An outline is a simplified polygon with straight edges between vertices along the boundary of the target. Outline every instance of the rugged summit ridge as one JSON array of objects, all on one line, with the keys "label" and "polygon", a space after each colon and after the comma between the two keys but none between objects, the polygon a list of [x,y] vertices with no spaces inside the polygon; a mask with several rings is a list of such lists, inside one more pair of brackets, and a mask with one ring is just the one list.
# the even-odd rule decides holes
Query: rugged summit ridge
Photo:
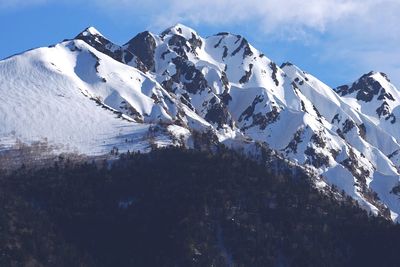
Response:
[{"label": "rugged summit ridge", "polygon": [[391,83],[387,75],[380,72],[372,72],[364,75],[351,85],[344,85],[337,88],[336,90],[339,95],[350,101],[358,100],[359,106],[362,112],[372,117],[390,122],[391,124],[395,124],[397,118],[394,112],[399,104],[400,98],[400,93]]},{"label": "rugged summit ridge", "polygon": [[[253,143],[261,143],[276,151],[281,156],[298,164],[312,168],[322,178],[315,182],[321,187],[334,185],[358,201],[360,205],[374,213],[396,220],[400,212],[399,187],[400,152],[400,129],[397,125],[399,116],[400,94],[385,74],[374,72],[368,73],[352,84],[333,89],[292,63],[276,64],[255,48],[242,36],[226,33],[221,33],[205,38],[189,27],[178,24],[157,35],[146,31],[138,34],[122,46],[113,43],[91,26],[72,39],[47,48],[36,49],[0,62],[0,97],[7,105],[0,106],[0,123],[6,126],[0,130],[0,141],[19,139],[29,143],[45,137],[51,144],[64,144],[86,153],[103,153],[111,147],[127,150],[145,150],[154,145],[163,146],[172,144],[195,147],[193,135],[206,134],[208,139],[250,152]],[[26,97],[37,103],[28,124]],[[55,122],[53,116],[59,117],[60,122],[71,122],[66,126]],[[86,126],[85,135],[72,130]],[[15,82],[15,74],[25,78]],[[44,112],[45,121],[39,119]],[[92,137],[88,144],[87,135]],[[32,75],[21,75],[28,72]]]},{"label": "rugged summit ridge", "polygon": [[137,68],[141,70],[146,70],[144,65],[137,56],[130,51],[112,42],[102,35],[98,30],[93,27],[88,27],[74,38],[76,40],[81,40],[85,42],[97,50],[107,55],[120,62]]}]

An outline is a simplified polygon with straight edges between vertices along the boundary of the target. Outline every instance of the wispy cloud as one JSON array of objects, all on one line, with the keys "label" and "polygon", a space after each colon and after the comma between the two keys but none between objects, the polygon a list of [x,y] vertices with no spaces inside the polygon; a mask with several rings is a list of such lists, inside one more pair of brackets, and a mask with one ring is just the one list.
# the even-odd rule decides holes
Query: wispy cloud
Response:
[{"label": "wispy cloud", "polygon": [[[171,0],[87,0],[92,6],[100,9],[107,13],[114,14],[119,19],[123,18],[134,21],[135,15],[144,14],[148,17],[152,27],[161,29],[171,25],[171,22],[185,22],[195,25],[237,25],[250,22],[261,33],[272,35],[284,31],[286,38],[300,37],[313,32],[340,32],[366,36],[377,35],[391,38],[390,34],[400,36],[396,31],[400,21],[400,2],[396,0],[287,0],[207,0],[193,1]],[[22,8],[28,6],[51,3],[79,4],[80,0],[0,0],[0,8]],[[368,28],[368,34],[364,31]]]},{"label": "wispy cloud", "polygon": [[315,47],[318,60],[323,60],[347,64],[349,66],[354,66],[354,71],[376,69],[388,72],[396,83],[400,85],[400,35],[398,29],[400,22],[400,1],[396,0],[273,0],[208,0],[194,1],[166,0],[161,3],[157,0],[127,0],[121,1],[109,0],[95,1],[99,7],[108,8],[113,5],[114,10],[146,12],[151,19],[153,28],[161,29],[170,25],[172,21],[186,22],[195,25],[233,25],[250,24],[254,30],[267,38],[277,38],[292,41],[305,42],[311,38],[316,38]]},{"label": "wispy cloud", "polygon": [[172,21],[186,22],[195,25],[231,25],[251,24],[253,30],[267,38],[285,39],[289,41],[307,42],[310,38],[316,40],[311,44],[315,46],[317,59],[323,61],[329,61],[348,66],[349,70],[355,72],[374,70],[386,71],[398,85],[400,82],[400,35],[398,29],[400,22],[400,1],[396,0],[284,0],[207,0],[195,1],[165,0],[161,5],[159,1],[148,0],[124,1],[105,0],[97,5],[106,6],[114,2],[120,3],[115,8],[121,10],[134,10],[146,3],[146,9],[139,12],[147,12],[153,22],[152,26],[160,29],[170,25]]},{"label": "wispy cloud", "polygon": [[[260,32],[268,34],[275,34],[282,30],[291,37],[314,31],[322,33],[335,30],[346,33],[357,30],[359,34],[365,34],[363,29],[369,27],[368,34],[383,33],[388,33],[387,29],[396,30],[400,20],[400,2],[396,0],[287,0],[207,0],[193,1],[171,0],[86,0],[93,6],[111,14],[118,15],[118,19],[125,18],[134,21],[137,14],[145,14],[155,27],[164,28],[171,25],[171,21],[187,22],[196,25],[200,24],[213,25],[238,25],[249,22]],[[80,0],[0,0],[0,8],[22,8],[28,6],[51,3],[79,4]]]},{"label": "wispy cloud", "polygon": [[132,1],[128,0],[119,1],[113,0],[104,0],[100,1],[92,0],[100,6],[104,7],[132,12],[136,10],[140,12],[149,12],[149,16],[153,18],[155,25],[162,27],[168,26],[171,20],[187,22],[194,24],[238,24],[249,21],[256,21],[260,30],[266,33],[271,33],[275,31],[283,29],[287,30],[290,28],[299,33],[307,29],[311,29],[320,31],[324,31],[329,24],[350,16],[365,8],[367,2],[373,2],[368,0],[288,0],[284,1],[278,0],[249,0],[245,1],[239,0],[210,0],[192,1],[170,0],[161,1],[149,0],[136,0]]},{"label": "wispy cloud", "polygon": [[[400,58],[400,35],[397,28],[400,23],[400,1],[396,0],[264,0],[204,0],[194,1],[172,0],[86,0],[90,5],[112,16],[119,20],[136,21],[137,17],[144,16],[151,22],[150,29],[160,30],[176,22],[188,23],[192,25],[225,26],[232,28],[236,26],[249,25],[253,31],[266,38],[303,42],[312,39],[316,41],[306,45],[315,45],[317,60],[322,61],[342,61],[346,64],[365,69],[377,69],[387,71],[400,85],[400,70],[399,66]],[[64,2],[70,4],[78,4],[79,0],[0,0],[0,9],[11,8],[18,8],[29,5]]]}]

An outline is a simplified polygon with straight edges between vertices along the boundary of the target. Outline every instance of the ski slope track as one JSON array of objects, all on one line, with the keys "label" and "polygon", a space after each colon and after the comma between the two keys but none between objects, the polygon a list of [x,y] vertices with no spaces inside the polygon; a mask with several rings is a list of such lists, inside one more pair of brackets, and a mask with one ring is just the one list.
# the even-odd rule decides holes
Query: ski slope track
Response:
[{"label": "ski slope track", "polygon": [[151,147],[175,145],[193,147],[193,132],[213,133],[219,142],[234,147],[244,147],[250,143],[263,143],[286,159],[313,169],[322,177],[327,186],[334,186],[353,198],[368,211],[398,221],[400,212],[400,92],[383,72],[370,72],[351,84],[332,88],[291,63],[285,63],[279,66],[251,45],[244,37],[228,33],[221,33],[205,38],[186,26],[178,24],[158,34],[143,31],[123,45],[114,44],[93,27],[89,27],[72,39],[51,46],[31,50],[0,61],[0,152],[18,142],[31,143],[43,140],[55,148],[54,153],[73,152],[90,155],[104,155],[115,149],[122,151],[148,151]]}]

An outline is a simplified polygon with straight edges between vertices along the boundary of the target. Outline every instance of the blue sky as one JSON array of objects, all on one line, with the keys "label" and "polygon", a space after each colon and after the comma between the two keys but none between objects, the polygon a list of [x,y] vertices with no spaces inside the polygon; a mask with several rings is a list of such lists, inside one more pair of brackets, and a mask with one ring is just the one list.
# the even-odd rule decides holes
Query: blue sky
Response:
[{"label": "blue sky", "polygon": [[213,0],[189,1],[167,0],[88,0],[84,1],[72,0],[0,0],[0,31],[2,38],[0,45],[0,59],[31,48],[53,44],[67,38],[72,38],[87,26],[94,26],[107,37],[116,43],[123,44],[139,32],[147,30],[157,33],[178,22],[194,28],[200,35],[206,36],[223,31],[227,31],[245,36],[253,45],[279,64],[285,61],[293,62],[308,72],[316,76],[331,86],[336,86],[353,81],[364,73],[374,70],[386,72],[396,85],[400,86],[400,22],[400,1],[394,0],[251,0],[244,1],[234,0]]}]

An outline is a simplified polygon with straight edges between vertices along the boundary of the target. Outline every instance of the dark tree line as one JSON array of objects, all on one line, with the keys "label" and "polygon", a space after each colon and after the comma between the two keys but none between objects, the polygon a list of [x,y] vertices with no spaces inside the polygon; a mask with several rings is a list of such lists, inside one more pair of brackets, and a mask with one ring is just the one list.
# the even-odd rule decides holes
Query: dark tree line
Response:
[{"label": "dark tree line", "polygon": [[307,176],[301,172],[296,172],[296,177],[286,174],[277,174],[269,168],[229,150],[221,148],[216,155],[197,151],[174,148],[153,151],[147,154],[123,154],[120,159],[112,163],[74,163],[69,160],[41,170],[20,169],[0,179],[0,266],[399,266],[400,228],[380,217],[370,217],[350,199],[339,202],[331,195],[322,194],[312,187]]}]

